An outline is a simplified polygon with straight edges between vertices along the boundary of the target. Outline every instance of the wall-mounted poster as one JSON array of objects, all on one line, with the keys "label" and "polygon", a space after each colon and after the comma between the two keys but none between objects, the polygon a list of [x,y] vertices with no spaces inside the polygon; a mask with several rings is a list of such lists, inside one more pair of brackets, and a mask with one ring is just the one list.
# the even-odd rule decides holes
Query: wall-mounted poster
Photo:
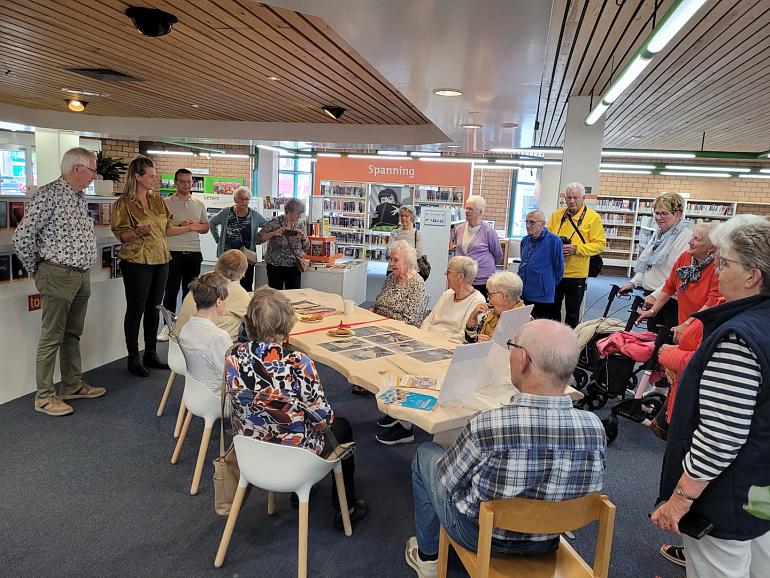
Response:
[{"label": "wall-mounted poster", "polygon": [[0,282],[4,282],[11,281],[12,277],[11,264],[11,254],[4,254],[0,256]]},{"label": "wall-mounted poster", "polygon": [[0,228],[5,228],[8,226],[7,203],[4,201],[0,201]]},{"label": "wall-mounted poster", "polygon": [[16,228],[20,224],[23,219],[25,210],[25,202],[9,202],[8,213],[9,227]]},{"label": "wall-mounted poster", "polygon": [[235,182],[231,182],[215,181],[213,185],[214,194],[221,195],[232,195],[235,190],[240,186],[240,183]]},{"label": "wall-mounted poster", "polygon": [[370,185],[370,195],[369,199],[370,205],[369,210],[371,217],[370,228],[376,230],[382,230],[387,231],[396,228],[399,224],[399,210],[400,206],[413,204],[413,191],[411,186],[407,185],[375,184]]}]

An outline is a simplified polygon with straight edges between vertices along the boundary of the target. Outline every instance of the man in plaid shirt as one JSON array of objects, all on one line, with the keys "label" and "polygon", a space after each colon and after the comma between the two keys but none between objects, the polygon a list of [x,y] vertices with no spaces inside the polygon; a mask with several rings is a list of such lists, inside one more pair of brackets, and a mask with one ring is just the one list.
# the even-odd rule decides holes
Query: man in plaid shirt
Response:
[{"label": "man in plaid shirt", "polygon": [[[475,550],[478,540],[478,517],[480,502],[516,497],[556,501],[576,498],[601,489],[604,481],[606,435],[599,418],[592,413],[573,409],[571,400],[564,390],[577,363],[579,350],[573,330],[560,323],[545,319],[528,322],[509,343],[511,381],[519,391],[508,405],[474,416],[448,451],[433,443],[426,443],[419,448],[412,462],[416,536],[409,539],[406,546],[406,560],[420,578],[436,577],[440,525],[444,526],[451,537],[468,549]],[[558,535],[517,533],[494,529],[491,552],[498,554],[543,554],[558,548]]]}]

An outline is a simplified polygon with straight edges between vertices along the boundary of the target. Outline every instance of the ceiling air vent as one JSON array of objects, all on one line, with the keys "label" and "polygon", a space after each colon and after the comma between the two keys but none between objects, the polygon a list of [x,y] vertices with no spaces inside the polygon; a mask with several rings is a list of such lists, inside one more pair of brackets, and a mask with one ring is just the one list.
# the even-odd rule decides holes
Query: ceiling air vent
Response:
[{"label": "ceiling air vent", "polygon": [[69,71],[94,79],[108,82],[125,81],[138,81],[139,79],[130,75],[107,68],[70,68]]}]

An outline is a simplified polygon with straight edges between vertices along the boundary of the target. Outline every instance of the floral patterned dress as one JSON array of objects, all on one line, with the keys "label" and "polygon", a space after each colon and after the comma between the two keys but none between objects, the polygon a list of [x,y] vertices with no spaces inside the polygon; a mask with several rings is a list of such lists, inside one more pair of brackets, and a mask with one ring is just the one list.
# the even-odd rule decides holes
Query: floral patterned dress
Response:
[{"label": "floral patterned dress", "polygon": [[326,399],[314,364],[308,356],[300,352],[284,353],[281,344],[266,342],[247,342],[234,349],[225,361],[225,371],[228,390],[228,399],[232,406],[231,420],[235,433],[265,441],[306,448],[321,456],[325,446],[324,430],[333,422],[334,414]]}]

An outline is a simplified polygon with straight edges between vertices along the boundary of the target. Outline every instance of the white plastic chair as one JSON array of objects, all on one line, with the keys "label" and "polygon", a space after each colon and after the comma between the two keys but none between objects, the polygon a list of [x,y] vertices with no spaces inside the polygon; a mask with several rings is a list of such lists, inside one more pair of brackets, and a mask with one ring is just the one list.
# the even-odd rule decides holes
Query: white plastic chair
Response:
[{"label": "white plastic chair", "polygon": [[272,515],[275,511],[274,492],[292,492],[297,494],[299,503],[298,577],[303,578],[307,576],[308,517],[309,505],[310,488],[333,470],[346,536],[351,536],[352,532],[342,474],[341,460],[332,458],[325,459],[306,449],[293,446],[287,446],[237,435],[233,439],[240,472],[240,480],[215,559],[215,568],[222,566],[244,497],[249,484],[269,491],[268,502],[268,514]]},{"label": "white plastic chair", "polygon": [[[165,323],[169,330],[169,340],[168,361],[171,371],[156,414],[159,418],[162,416],[175,379],[177,375],[185,375],[186,371],[186,363],[178,341],[178,334],[175,330],[176,315],[162,305],[158,305],[157,307],[161,313]],[[178,438],[185,414],[185,409],[184,405],[181,401],[173,434],[174,438]]]},{"label": "white plastic chair", "polygon": [[192,496],[197,494],[203,467],[212,430],[215,423],[221,416],[221,400],[211,389],[186,373],[185,378],[185,387],[182,402],[187,410],[181,432],[171,459],[171,464],[176,464],[193,416],[204,418],[205,423],[190,492]]}]

